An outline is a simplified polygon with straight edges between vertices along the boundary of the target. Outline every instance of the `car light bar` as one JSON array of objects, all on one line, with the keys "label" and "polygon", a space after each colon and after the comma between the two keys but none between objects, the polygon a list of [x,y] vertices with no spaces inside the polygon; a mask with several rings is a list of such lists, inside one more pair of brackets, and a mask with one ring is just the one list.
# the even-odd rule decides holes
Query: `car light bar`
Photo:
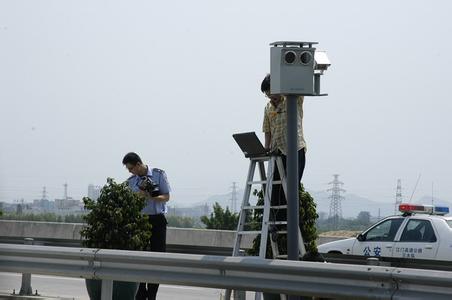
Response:
[{"label": "car light bar", "polygon": [[404,204],[400,204],[399,207],[399,211],[405,213],[422,213],[427,214],[444,215],[449,213],[449,209],[448,207],[444,207],[428,205],[405,204]]},{"label": "car light bar", "polygon": [[449,207],[436,207],[435,205],[434,209],[434,213],[440,215],[444,215],[449,213]]}]

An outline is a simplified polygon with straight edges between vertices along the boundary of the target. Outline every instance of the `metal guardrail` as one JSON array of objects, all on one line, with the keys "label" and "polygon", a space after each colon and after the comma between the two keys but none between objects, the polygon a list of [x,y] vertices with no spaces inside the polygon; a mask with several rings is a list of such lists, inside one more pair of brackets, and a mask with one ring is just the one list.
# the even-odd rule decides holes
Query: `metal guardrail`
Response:
[{"label": "metal guardrail", "polygon": [[[378,257],[379,263],[378,265],[406,268],[426,269],[433,270],[452,271],[452,261],[423,260],[419,259],[401,258]],[[232,247],[224,247],[208,246],[167,244],[167,252],[187,254],[229,256],[232,252]],[[334,254],[322,254],[324,258],[327,262],[344,264],[365,265],[369,264],[368,258],[370,257],[354,255]],[[71,240],[51,239],[37,238],[39,239],[33,239],[33,245],[40,245],[64,247],[82,247],[81,240]],[[24,244],[24,237],[4,237],[0,236],[0,244]]]},{"label": "metal guardrail", "polygon": [[26,273],[99,279],[103,280],[103,295],[111,295],[112,280],[126,280],[134,282],[156,282],[175,285],[183,285],[226,289],[255,290],[267,292],[349,299],[452,299],[452,272],[371,266],[273,260],[266,260],[249,257],[230,257],[146,252],[115,250],[61,247],[0,244],[0,271],[7,272]]}]

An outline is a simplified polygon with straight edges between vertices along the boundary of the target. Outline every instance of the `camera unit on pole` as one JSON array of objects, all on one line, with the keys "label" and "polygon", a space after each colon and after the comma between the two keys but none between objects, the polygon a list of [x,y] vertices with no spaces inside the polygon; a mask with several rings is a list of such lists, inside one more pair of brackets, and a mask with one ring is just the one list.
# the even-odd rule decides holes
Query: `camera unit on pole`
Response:
[{"label": "camera unit on pole", "polygon": [[331,64],[325,51],[318,51],[313,46],[317,42],[304,42],[280,41],[271,43],[271,63],[270,67],[271,85],[270,94],[296,95],[317,96],[327,95],[320,93],[320,77],[323,73]]},{"label": "camera unit on pole", "polygon": [[155,197],[160,195],[159,187],[151,178],[147,176],[143,176],[140,181],[138,185],[138,186],[140,189],[141,190],[147,192],[152,196],[150,197]]}]

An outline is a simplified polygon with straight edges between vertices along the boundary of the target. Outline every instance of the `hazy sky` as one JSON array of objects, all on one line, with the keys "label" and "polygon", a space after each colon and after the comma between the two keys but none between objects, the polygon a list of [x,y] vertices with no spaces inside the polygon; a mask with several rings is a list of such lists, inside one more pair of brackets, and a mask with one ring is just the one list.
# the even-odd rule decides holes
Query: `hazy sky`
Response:
[{"label": "hazy sky", "polygon": [[172,201],[180,205],[201,200],[212,194],[228,193],[233,180],[243,189],[248,163],[231,137],[235,132],[256,131],[262,140],[262,118],[266,100],[260,92],[260,82],[269,70],[269,43],[282,40],[319,41],[319,48],[328,52],[332,65],[323,78],[322,90],[330,96],[306,99],[304,126],[308,145],[307,164],[303,181],[308,190],[325,190],[334,173],[339,174],[347,191],[378,201],[393,201],[398,177],[402,179],[403,193],[409,198],[418,177],[422,175],[414,198],[432,194],[445,200],[452,200],[452,141],[450,137],[452,107],[450,94],[452,62],[451,22],[451,1],[123,1],[34,1],[0,0],[0,167],[0,201],[40,199],[42,187],[46,185],[49,198],[63,197],[63,183],[68,182],[70,196],[80,198],[86,194],[88,183],[103,185],[109,176],[121,181],[129,177],[120,160],[127,151],[137,151],[149,165],[166,169],[173,191]]}]

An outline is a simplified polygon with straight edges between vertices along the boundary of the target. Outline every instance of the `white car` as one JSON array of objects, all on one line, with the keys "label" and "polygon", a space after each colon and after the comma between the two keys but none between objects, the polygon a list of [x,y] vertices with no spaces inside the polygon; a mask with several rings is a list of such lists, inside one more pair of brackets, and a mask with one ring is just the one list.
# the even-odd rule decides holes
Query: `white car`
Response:
[{"label": "white car", "polygon": [[394,257],[451,261],[452,259],[452,217],[443,216],[449,212],[448,207],[438,207],[426,205],[400,204],[399,209],[403,215],[388,217],[380,221],[354,238],[331,242],[318,246],[319,253],[335,253],[364,256],[377,257]]}]

